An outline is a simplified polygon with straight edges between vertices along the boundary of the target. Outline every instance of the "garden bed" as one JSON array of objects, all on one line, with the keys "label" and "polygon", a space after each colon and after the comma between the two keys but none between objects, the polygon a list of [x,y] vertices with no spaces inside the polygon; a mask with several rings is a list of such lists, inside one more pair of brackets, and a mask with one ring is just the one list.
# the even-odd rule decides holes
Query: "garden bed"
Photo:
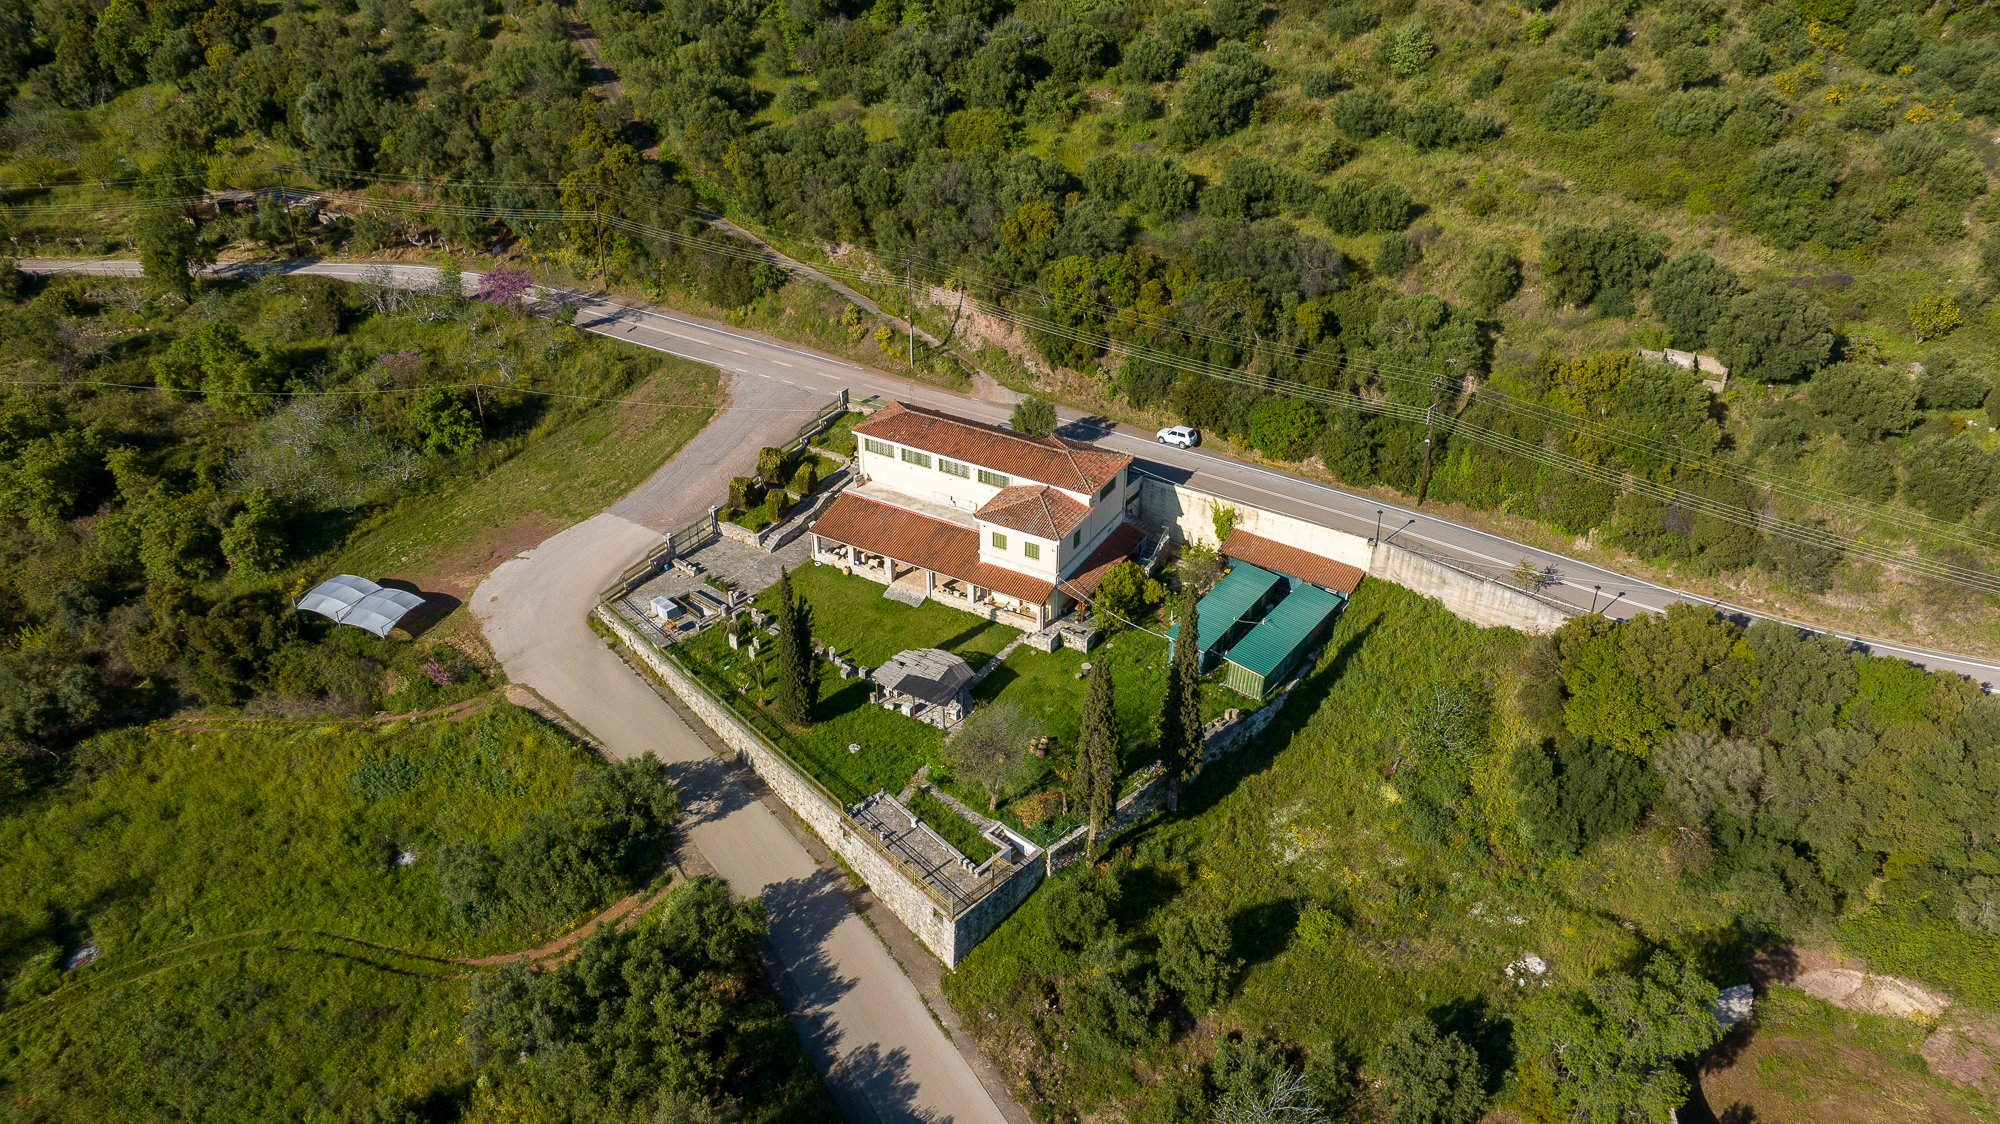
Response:
[{"label": "garden bed", "polygon": [[909,811],[967,858],[976,864],[983,863],[998,851],[997,847],[981,833],[979,828],[946,804],[928,792],[920,790],[905,804]]}]

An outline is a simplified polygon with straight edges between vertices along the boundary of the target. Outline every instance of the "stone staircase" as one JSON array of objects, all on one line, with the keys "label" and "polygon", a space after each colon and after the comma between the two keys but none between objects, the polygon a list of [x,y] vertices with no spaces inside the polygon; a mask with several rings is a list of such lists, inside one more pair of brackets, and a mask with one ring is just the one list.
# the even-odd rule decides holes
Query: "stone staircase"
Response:
[{"label": "stone staircase", "polygon": [[916,570],[902,576],[885,588],[883,597],[914,607],[920,607],[927,598],[927,591],[924,571]]}]

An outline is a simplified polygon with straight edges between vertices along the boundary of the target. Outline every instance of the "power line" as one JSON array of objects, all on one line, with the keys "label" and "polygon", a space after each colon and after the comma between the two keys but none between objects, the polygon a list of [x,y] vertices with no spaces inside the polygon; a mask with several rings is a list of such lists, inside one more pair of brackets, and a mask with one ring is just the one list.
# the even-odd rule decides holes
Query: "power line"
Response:
[{"label": "power line", "polygon": [[[1763,520],[1743,509],[1659,485],[1636,473],[1628,477],[1584,459],[1553,452],[1459,418],[1451,418],[1445,429],[1502,452],[1620,490],[1633,490],[1672,505],[1795,542],[1840,551],[1972,588],[2000,592],[2000,580],[1978,570],[1868,544],[1865,540],[1789,519]],[[1989,536],[1937,522],[1916,512],[1871,503],[1808,484],[1776,477],[1704,458],[1690,467],[1857,518],[1876,520],[1906,534],[1926,535],[1973,548],[1992,545]],[[1405,405],[1220,366],[1122,340],[1121,350],[1150,364],[1313,402],[1411,422],[1418,421]],[[1477,399],[1531,421],[1659,459],[1681,460],[1678,453],[1638,435],[1485,388]],[[578,222],[598,219],[570,209],[516,208],[376,197],[355,200],[356,205],[394,211],[518,221]],[[686,235],[617,216],[602,216],[602,223],[617,230],[744,261],[769,262],[761,249]],[[1012,325],[1096,347],[1106,342],[1098,335],[996,304],[990,314]],[[1436,377],[1436,372],[1343,356],[1349,367],[1389,382],[1414,383]],[[864,283],[894,283],[895,275],[873,268],[855,269],[830,263],[815,269]],[[1045,289],[997,283],[989,286],[1002,294],[1033,297],[1046,307],[1055,302]],[[1243,341],[1176,324],[1178,332],[1188,338],[1243,347]],[[427,187],[440,190],[457,186],[557,188],[563,185],[536,183],[500,184],[462,181]],[[1248,346],[1253,356],[1264,353],[1262,340]],[[978,273],[961,268],[943,272],[979,277]],[[377,177],[417,185],[413,177]],[[294,189],[258,189],[290,196]],[[606,188],[603,192],[622,199],[626,193]],[[1120,310],[1110,318],[1132,321]],[[904,255],[906,266],[923,260]]]}]

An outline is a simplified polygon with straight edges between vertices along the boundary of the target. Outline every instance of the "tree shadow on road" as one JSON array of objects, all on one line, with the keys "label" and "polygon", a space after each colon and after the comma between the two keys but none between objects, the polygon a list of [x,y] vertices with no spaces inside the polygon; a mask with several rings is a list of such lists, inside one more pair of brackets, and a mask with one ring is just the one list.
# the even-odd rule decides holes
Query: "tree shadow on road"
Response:
[{"label": "tree shadow on road", "polygon": [[758,802],[757,797],[722,759],[711,756],[693,760],[668,763],[669,774],[683,801],[683,813],[679,829],[688,830],[723,819]]}]

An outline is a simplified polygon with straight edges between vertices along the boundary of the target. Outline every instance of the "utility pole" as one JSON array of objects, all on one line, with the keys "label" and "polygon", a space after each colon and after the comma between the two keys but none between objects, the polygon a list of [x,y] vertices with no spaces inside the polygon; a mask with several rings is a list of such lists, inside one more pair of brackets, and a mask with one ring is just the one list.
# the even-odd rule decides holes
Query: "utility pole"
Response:
[{"label": "utility pole", "polygon": [[598,261],[600,277],[600,288],[608,290],[608,286],[604,253],[604,243],[601,213],[601,202],[600,187],[594,184],[591,189]]},{"label": "utility pole", "polygon": [[1443,379],[1441,373],[1432,383],[1434,399],[1426,414],[1427,435],[1425,440],[1424,463],[1416,505],[1421,506],[1425,499],[1431,474],[1434,443],[1435,413],[1440,402]]},{"label": "utility pole", "polygon": [[909,322],[909,362],[913,372],[915,368],[914,340],[915,308],[911,278],[906,261],[906,299]]}]

